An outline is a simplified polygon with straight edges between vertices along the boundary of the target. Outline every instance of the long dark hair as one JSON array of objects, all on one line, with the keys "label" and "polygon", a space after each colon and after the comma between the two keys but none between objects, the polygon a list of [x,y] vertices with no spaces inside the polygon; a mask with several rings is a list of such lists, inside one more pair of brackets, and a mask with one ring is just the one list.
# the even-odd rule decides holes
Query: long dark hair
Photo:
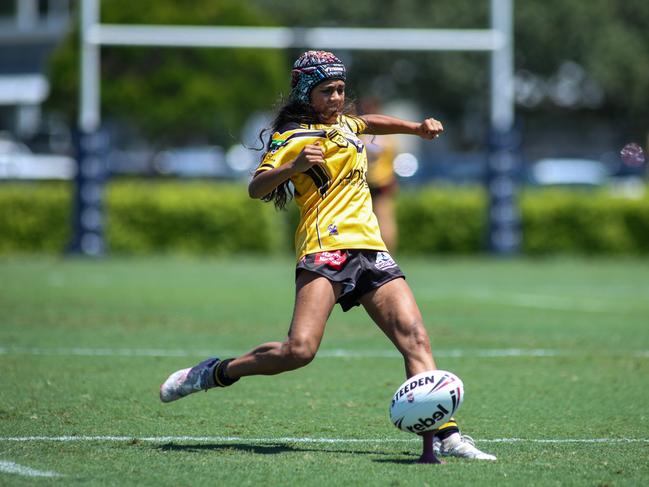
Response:
[{"label": "long dark hair", "polygon": [[[270,149],[272,138],[272,134],[276,132],[281,132],[295,128],[299,125],[303,125],[316,124],[320,123],[319,116],[312,106],[299,101],[290,100],[282,105],[278,110],[277,114],[269,127],[262,130],[259,135],[259,139],[263,142],[265,136],[270,134],[265,145],[265,152],[262,156],[262,160]],[[273,201],[274,205],[277,210],[284,210],[294,195],[289,181],[287,180],[274,189],[268,194],[261,198],[265,202]],[[355,105],[354,101],[350,99],[346,99],[342,112],[345,114],[355,113]]]},{"label": "long dark hair", "polygon": [[[312,107],[299,101],[289,100],[280,107],[270,126],[261,131],[259,137],[262,142],[265,135],[269,135],[265,148],[265,152],[262,156],[262,160],[270,149],[272,138],[272,134],[276,132],[282,132],[301,124],[314,124],[318,122],[318,115]],[[263,197],[262,201],[268,202],[273,201],[274,205],[277,210],[284,210],[294,195],[288,180],[287,180]]]}]

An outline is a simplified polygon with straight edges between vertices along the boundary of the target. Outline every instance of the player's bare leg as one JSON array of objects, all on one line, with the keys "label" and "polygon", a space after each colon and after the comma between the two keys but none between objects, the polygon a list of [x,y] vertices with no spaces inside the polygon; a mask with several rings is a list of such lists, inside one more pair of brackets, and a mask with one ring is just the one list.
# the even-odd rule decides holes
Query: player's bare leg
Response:
[{"label": "player's bare leg", "polygon": [[[369,314],[379,327],[395,345],[404,358],[407,378],[422,372],[436,369],[427,332],[426,332],[421,314],[410,289],[404,279],[395,279],[362,297],[361,302]],[[423,444],[423,452],[417,463],[431,463],[435,464],[444,463],[435,456],[433,448],[434,431],[422,434]]]},{"label": "player's bare leg", "polygon": [[234,359],[228,364],[227,373],[230,377],[235,378],[252,375],[271,375],[299,368],[308,364],[313,360],[321,342],[326,323],[340,293],[340,284],[334,283],[323,277],[308,271],[303,271],[299,274],[296,284],[296,296],[292,321],[287,338],[284,342],[272,342],[261,345],[244,355]]},{"label": "player's bare leg", "polygon": [[407,378],[422,372],[436,369],[427,332],[424,326],[422,317],[413,295],[405,279],[397,278],[368,293],[362,297],[360,301],[370,316],[396,347],[403,356]]},{"label": "player's bare leg", "polygon": [[[381,329],[395,345],[404,358],[407,378],[428,370],[436,369],[427,332],[420,312],[413,295],[405,280],[398,278],[363,296],[361,302],[368,313]],[[495,456],[483,452],[476,448],[471,438],[460,434],[454,421],[451,421],[435,432],[423,434],[423,453],[419,460],[422,463],[440,463],[435,454],[435,447],[443,455],[484,460],[496,460]],[[442,439],[434,438],[437,433]]]},{"label": "player's bare leg", "polygon": [[312,361],[319,347],[327,320],[340,292],[340,285],[331,282],[325,278],[304,270],[299,276],[296,285],[296,297],[293,318],[287,339],[282,342],[268,342],[239,357],[225,360],[210,358],[191,368],[182,369],[171,374],[160,388],[160,399],[164,402],[171,402],[201,390],[231,385],[241,377],[249,375],[272,375],[299,368],[306,365]]}]

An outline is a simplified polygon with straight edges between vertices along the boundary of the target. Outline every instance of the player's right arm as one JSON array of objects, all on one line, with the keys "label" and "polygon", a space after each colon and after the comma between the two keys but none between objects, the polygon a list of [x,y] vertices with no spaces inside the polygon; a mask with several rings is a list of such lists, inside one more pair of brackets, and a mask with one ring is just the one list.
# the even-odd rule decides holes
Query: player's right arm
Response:
[{"label": "player's right arm", "polygon": [[364,133],[377,135],[392,134],[407,134],[416,135],[424,139],[430,140],[439,136],[444,130],[443,125],[437,120],[433,118],[427,118],[421,122],[414,122],[405,120],[390,116],[378,114],[367,114],[359,117],[365,122],[366,126]]},{"label": "player's right arm", "polygon": [[320,163],[324,164],[324,152],[320,143],[316,141],[315,143],[306,145],[295,159],[280,166],[275,168],[259,171],[253,176],[248,188],[249,196],[254,199],[262,198],[270,193],[280,185],[295,175],[304,172],[314,165]]}]

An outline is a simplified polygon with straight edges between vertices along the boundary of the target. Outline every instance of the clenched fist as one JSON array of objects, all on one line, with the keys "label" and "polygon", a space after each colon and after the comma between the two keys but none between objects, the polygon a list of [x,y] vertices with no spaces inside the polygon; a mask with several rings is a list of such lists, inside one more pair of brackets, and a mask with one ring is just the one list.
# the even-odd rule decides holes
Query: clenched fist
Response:
[{"label": "clenched fist", "polygon": [[426,118],[417,128],[415,133],[424,139],[431,140],[437,137],[442,133],[444,129],[441,123],[437,120],[433,118]]},{"label": "clenched fist", "polygon": [[320,141],[316,141],[315,143],[306,145],[293,163],[294,168],[299,172],[304,172],[316,164],[325,164],[324,151]]}]

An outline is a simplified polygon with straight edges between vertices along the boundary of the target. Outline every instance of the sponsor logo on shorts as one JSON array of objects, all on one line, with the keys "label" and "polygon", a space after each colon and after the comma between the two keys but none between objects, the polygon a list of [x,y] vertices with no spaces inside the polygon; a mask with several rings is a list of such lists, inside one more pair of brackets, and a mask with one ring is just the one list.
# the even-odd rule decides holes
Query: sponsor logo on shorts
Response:
[{"label": "sponsor logo on shorts", "polygon": [[338,230],[337,225],[333,224],[331,224],[327,226],[330,237],[331,236],[337,235],[339,234]]},{"label": "sponsor logo on shorts", "polygon": [[340,270],[343,266],[347,259],[347,254],[341,251],[337,251],[329,252],[325,251],[316,254],[315,259],[315,265],[326,265],[331,268],[336,270]]},{"label": "sponsor logo on shorts", "polygon": [[381,269],[379,270],[384,270],[392,268],[397,267],[397,265],[393,258],[392,258],[388,252],[378,252],[376,258],[375,264],[376,268]]}]

